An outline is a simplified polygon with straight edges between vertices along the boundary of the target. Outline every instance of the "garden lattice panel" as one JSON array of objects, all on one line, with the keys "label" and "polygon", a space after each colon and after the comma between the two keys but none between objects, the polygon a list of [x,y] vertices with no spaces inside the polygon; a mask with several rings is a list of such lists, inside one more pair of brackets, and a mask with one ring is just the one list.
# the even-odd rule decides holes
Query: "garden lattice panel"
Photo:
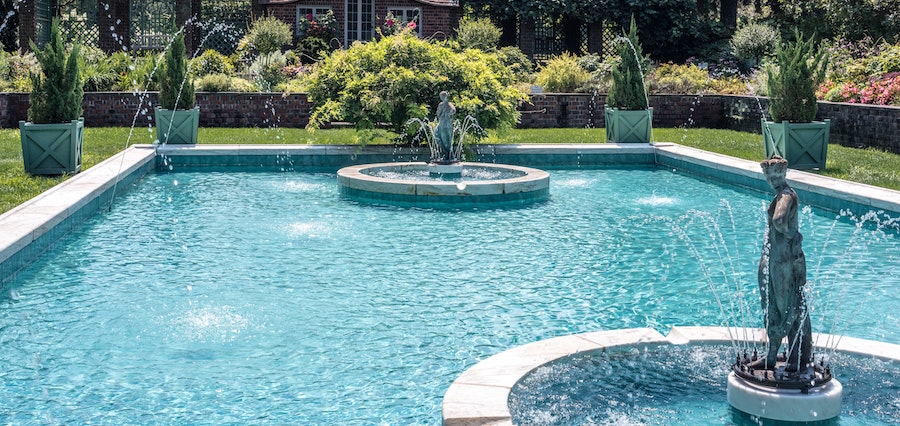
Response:
[{"label": "garden lattice panel", "polygon": [[80,41],[83,45],[92,46],[97,46],[99,38],[98,11],[98,4],[97,0],[70,0],[59,2],[60,14],[59,20],[61,33],[67,42],[71,42]]},{"label": "garden lattice panel", "polygon": [[171,39],[175,25],[175,2],[170,0],[132,0],[130,4],[132,49],[137,50],[151,49],[155,50],[165,48]]},{"label": "garden lattice panel", "polygon": [[239,41],[246,33],[252,21],[251,0],[219,0],[215,1],[203,1],[202,6],[201,33],[204,40],[202,50],[212,49],[226,55],[232,54],[235,50]]}]

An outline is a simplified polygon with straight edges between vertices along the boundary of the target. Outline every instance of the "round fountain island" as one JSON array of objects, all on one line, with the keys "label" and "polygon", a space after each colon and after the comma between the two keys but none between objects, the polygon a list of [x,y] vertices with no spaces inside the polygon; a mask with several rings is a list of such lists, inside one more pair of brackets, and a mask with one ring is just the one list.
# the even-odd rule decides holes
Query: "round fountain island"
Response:
[{"label": "round fountain island", "polygon": [[399,205],[424,206],[438,206],[472,204],[520,205],[546,200],[549,196],[549,174],[545,171],[527,167],[498,164],[458,162],[449,164],[414,162],[368,164],[345,167],[338,171],[338,182],[342,195],[363,201]]}]

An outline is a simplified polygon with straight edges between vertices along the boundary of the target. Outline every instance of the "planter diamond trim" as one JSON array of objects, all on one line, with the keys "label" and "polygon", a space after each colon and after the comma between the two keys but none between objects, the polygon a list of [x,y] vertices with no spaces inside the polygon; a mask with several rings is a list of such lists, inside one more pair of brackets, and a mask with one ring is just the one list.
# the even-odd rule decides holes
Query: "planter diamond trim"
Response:
[{"label": "planter diamond trim", "polygon": [[787,160],[790,167],[797,169],[825,169],[830,129],[830,120],[826,119],[822,122],[803,123],[773,122],[762,119],[761,122],[764,139],[765,152],[766,158],[771,158],[774,154],[778,154]]},{"label": "planter diamond trim", "polygon": [[604,110],[607,142],[618,143],[649,143],[651,138],[652,126],[652,107],[645,110],[622,110],[615,108],[606,107]]},{"label": "planter diamond trim", "polygon": [[53,175],[72,174],[81,172],[84,123],[84,119],[80,118],[69,123],[35,124],[30,122],[19,121],[24,167],[26,172],[33,175]]},{"label": "planter diamond trim", "polygon": [[199,121],[199,107],[187,110],[167,110],[156,106],[155,111],[157,139],[160,143],[169,144],[197,144]]}]

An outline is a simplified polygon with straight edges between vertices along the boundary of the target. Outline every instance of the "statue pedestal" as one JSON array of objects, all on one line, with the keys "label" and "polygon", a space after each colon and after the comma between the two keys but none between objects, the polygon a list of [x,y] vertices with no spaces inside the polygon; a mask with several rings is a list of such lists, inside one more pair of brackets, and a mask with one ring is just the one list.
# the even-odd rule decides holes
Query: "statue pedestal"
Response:
[{"label": "statue pedestal", "polygon": [[430,174],[435,175],[439,175],[452,178],[460,176],[463,170],[463,166],[461,162],[456,162],[445,164],[437,163],[433,162],[427,164],[426,168]]},{"label": "statue pedestal", "polygon": [[809,422],[826,420],[838,416],[841,408],[842,385],[834,378],[824,385],[810,389],[804,394],[801,390],[793,389],[782,389],[756,385],[741,378],[732,372],[728,377],[727,388],[727,400],[731,406],[750,415],[773,420],[796,422]]}]

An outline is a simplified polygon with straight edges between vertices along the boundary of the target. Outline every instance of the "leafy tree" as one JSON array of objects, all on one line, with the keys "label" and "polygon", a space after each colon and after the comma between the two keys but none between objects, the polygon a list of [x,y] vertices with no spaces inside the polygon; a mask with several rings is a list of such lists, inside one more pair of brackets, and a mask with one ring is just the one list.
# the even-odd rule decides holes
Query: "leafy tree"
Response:
[{"label": "leafy tree", "polygon": [[32,41],[31,46],[40,65],[41,73],[29,73],[33,89],[29,97],[31,105],[28,111],[28,119],[37,124],[62,123],[77,119],[82,115],[83,88],[80,79],[78,58],[81,45],[76,44],[72,49],[67,58],[65,48],[60,35],[58,19],[53,19],[51,26],[51,38],[41,53]]},{"label": "leafy tree", "polygon": [[260,18],[253,22],[251,28],[245,37],[246,45],[256,50],[262,55],[267,55],[276,51],[280,51],[283,46],[291,43],[292,39],[291,31],[289,25],[274,16],[270,16]]}]

